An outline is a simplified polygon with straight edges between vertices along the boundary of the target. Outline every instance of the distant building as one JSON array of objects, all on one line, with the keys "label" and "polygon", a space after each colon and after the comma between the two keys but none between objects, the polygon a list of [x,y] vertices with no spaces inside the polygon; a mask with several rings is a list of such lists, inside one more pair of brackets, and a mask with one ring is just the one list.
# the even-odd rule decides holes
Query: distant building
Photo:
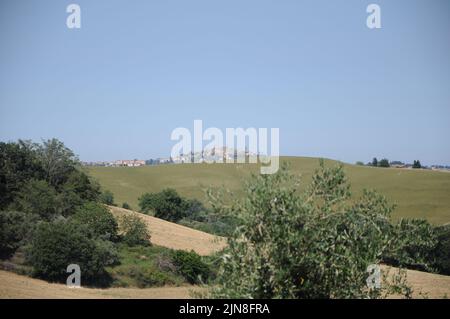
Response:
[{"label": "distant building", "polygon": [[116,160],[113,165],[116,166],[134,167],[144,166],[145,165],[145,161],[143,160],[139,160],[136,159],[132,160]]}]

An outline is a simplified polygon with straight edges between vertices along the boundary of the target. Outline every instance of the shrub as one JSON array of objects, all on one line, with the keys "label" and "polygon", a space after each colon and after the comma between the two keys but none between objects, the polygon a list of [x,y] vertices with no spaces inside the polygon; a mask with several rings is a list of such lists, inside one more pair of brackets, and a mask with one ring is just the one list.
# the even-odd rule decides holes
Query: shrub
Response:
[{"label": "shrub", "polygon": [[204,282],[208,280],[210,274],[210,270],[207,264],[203,262],[201,257],[193,251],[188,252],[180,250],[176,250],[173,254],[172,258],[177,270],[188,282],[192,284]]},{"label": "shrub", "polygon": [[174,222],[176,222],[186,216],[186,212],[188,208],[188,204],[186,200],[181,197],[175,190],[169,188],[164,190],[159,193],[147,193],[143,195],[139,198],[139,205],[143,213],[149,213],[150,211],[154,211],[154,216],[163,219]]},{"label": "shrub", "polygon": [[446,275],[450,275],[450,225],[446,225],[435,228],[435,231],[437,239],[437,243],[435,247],[432,252],[432,258],[434,263],[434,267],[436,268],[439,273]]},{"label": "shrub", "polygon": [[88,202],[78,209],[74,216],[72,218],[73,221],[82,225],[86,227],[88,232],[91,237],[106,240],[110,240],[115,241],[117,238],[118,226],[116,221],[114,217],[107,208],[100,204],[93,202]]},{"label": "shrub", "polygon": [[392,243],[387,225],[393,208],[384,197],[373,191],[365,191],[360,198],[352,198],[347,180],[342,166],[327,168],[321,160],[320,167],[314,174],[310,185],[299,191],[297,178],[289,174],[285,164],[276,174],[254,176],[246,185],[243,199],[228,205],[220,194],[209,192],[212,208],[219,213],[236,216],[242,221],[228,240],[228,246],[222,254],[222,261],[217,278],[217,286],[212,289],[211,296],[226,298],[370,298],[382,297],[394,291],[409,296],[411,291],[404,281],[404,275],[399,274],[396,282],[382,281],[382,289],[369,289],[366,282],[368,277],[367,266],[374,264],[379,264],[383,253]]},{"label": "shrub", "polygon": [[101,203],[108,205],[114,206],[114,196],[112,192],[108,190],[106,190],[100,195],[100,199]]},{"label": "shrub", "polygon": [[126,245],[131,246],[137,246],[139,245],[146,246],[150,245],[150,239],[151,237],[148,230],[147,226],[140,217],[133,214],[129,214],[123,216],[120,221],[120,226],[122,233],[122,240]]},{"label": "shrub", "polygon": [[437,238],[434,230],[431,224],[425,220],[416,219],[408,220],[403,219],[396,224],[389,227],[391,232],[390,236],[395,245],[391,245],[389,250],[386,251],[383,256],[383,261],[394,266],[406,267],[412,269],[424,271],[433,271],[433,265],[434,263],[432,253],[437,243]]},{"label": "shrub", "polygon": [[38,217],[35,215],[27,213],[12,211],[0,211],[0,258],[8,258],[20,247],[24,245],[30,238],[37,221]]},{"label": "shrub", "polygon": [[122,205],[122,208],[130,210],[131,209],[130,205],[126,202],[125,201]]},{"label": "shrub", "polygon": [[61,220],[50,223],[42,223],[38,228],[27,252],[27,260],[33,267],[33,274],[38,277],[51,281],[57,281],[61,282],[65,281],[68,275],[65,270],[69,264],[78,264],[81,270],[82,282],[97,283],[108,276],[104,267],[112,264],[117,261],[117,254],[111,243],[100,240],[92,240],[79,225],[75,223],[62,221]]}]

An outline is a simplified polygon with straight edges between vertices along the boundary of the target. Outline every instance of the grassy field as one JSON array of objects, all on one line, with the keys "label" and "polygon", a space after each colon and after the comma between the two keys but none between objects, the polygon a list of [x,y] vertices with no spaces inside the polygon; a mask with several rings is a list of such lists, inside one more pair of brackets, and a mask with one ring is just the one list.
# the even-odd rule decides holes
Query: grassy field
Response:
[{"label": "grassy field", "polygon": [[[216,187],[223,185],[239,194],[243,180],[247,178],[251,172],[258,173],[258,166],[249,164],[184,164],[180,165],[169,165],[149,166],[133,168],[123,167],[96,167],[88,168],[89,173],[100,182],[103,188],[113,191],[116,202],[120,205],[124,202],[128,202],[134,209],[138,209],[138,197],[147,192],[156,192],[168,187],[175,188],[181,195],[205,201],[204,189],[211,186]],[[353,193],[358,196],[364,188],[372,188],[381,192],[392,202],[397,204],[397,208],[394,213],[394,219],[401,217],[410,217],[425,218],[435,224],[442,224],[450,222],[450,173],[425,170],[419,170],[388,168],[376,168],[344,164],[345,170],[352,186]],[[319,162],[316,158],[289,157],[283,157],[282,161],[290,162],[292,173],[301,174],[303,180],[307,183]],[[327,160],[328,165],[337,163],[335,161]]]}]

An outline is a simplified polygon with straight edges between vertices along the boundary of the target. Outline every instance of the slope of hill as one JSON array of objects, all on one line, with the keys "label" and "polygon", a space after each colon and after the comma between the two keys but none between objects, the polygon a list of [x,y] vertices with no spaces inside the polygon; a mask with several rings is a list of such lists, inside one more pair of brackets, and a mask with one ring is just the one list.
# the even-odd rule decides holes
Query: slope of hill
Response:
[{"label": "slope of hill", "polygon": [[143,219],[147,225],[151,235],[151,242],[156,245],[162,246],[173,249],[187,250],[188,251],[193,250],[201,255],[208,255],[220,250],[225,246],[225,239],[200,231],[196,230],[147,215],[116,207],[110,206],[112,213],[117,217],[126,214],[136,214]]},{"label": "slope of hill", "polygon": [[[63,284],[54,284],[6,271],[0,270],[0,299],[11,298],[80,298],[84,299],[95,298],[128,298],[163,299],[178,298],[183,299],[192,298],[192,292],[201,292],[203,288],[193,286],[171,287],[147,288],[142,289],[136,288],[112,288],[104,289],[82,288],[69,288]],[[416,271],[407,270],[407,279],[413,290],[413,297],[418,298],[442,298],[450,296],[450,276],[444,276]]]},{"label": "slope of hill", "polygon": [[[252,173],[258,172],[258,166],[254,164],[179,164],[173,165],[147,166],[134,168],[122,167],[94,167],[88,168],[89,173],[100,182],[103,187],[114,192],[116,203],[128,202],[134,209],[138,209],[138,197],[147,192],[156,192],[168,187],[174,188],[185,196],[205,201],[204,189],[211,186],[216,187],[223,185],[239,194],[242,181]],[[394,218],[406,217],[427,218],[431,223],[442,224],[450,222],[450,173],[434,171],[388,168],[375,168],[345,164],[345,170],[352,185],[352,189],[355,194],[360,194],[363,188],[373,188],[381,192],[392,202],[397,204],[397,208],[394,213]],[[318,159],[314,158],[292,157],[282,157],[282,161],[289,161],[293,173],[300,174],[305,183],[309,181],[314,170],[318,165]],[[336,161],[326,160],[327,165],[336,164]]]},{"label": "slope of hill", "polygon": [[199,290],[199,288],[193,286],[171,287],[146,288],[142,289],[136,288],[112,288],[104,289],[82,288],[69,288],[63,284],[59,284],[49,283],[45,281],[28,277],[5,271],[0,270],[0,298],[4,299],[9,298],[18,298],[22,299],[37,298],[65,299],[74,298],[88,299],[95,298],[126,298],[159,299],[190,298],[191,292]]}]

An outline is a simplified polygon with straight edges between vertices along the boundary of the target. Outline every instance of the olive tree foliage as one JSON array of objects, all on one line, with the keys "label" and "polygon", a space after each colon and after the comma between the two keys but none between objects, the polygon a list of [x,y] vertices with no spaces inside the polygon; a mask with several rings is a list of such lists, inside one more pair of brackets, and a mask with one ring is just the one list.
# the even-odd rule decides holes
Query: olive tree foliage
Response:
[{"label": "olive tree foliage", "polygon": [[224,250],[218,278],[218,285],[211,290],[211,297],[232,298],[377,298],[393,292],[406,294],[411,293],[400,273],[395,280],[382,282],[382,289],[368,289],[367,282],[369,265],[380,263],[383,252],[389,249],[394,244],[389,229],[389,216],[393,209],[381,195],[373,191],[365,191],[360,198],[351,198],[350,187],[343,170],[342,166],[328,168],[321,160],[320,167],[313,176],[310,184],[306,187],[300,188],[299,179],[289,173],[286,164],[275,174],[255,176],[246,184],[244,198],[229,205],[222,199],[226,197],[223,192],[208,192],[213,209],[223,214],[233,215],[240,220],[240,225],[228,240],[228,247]]}]

